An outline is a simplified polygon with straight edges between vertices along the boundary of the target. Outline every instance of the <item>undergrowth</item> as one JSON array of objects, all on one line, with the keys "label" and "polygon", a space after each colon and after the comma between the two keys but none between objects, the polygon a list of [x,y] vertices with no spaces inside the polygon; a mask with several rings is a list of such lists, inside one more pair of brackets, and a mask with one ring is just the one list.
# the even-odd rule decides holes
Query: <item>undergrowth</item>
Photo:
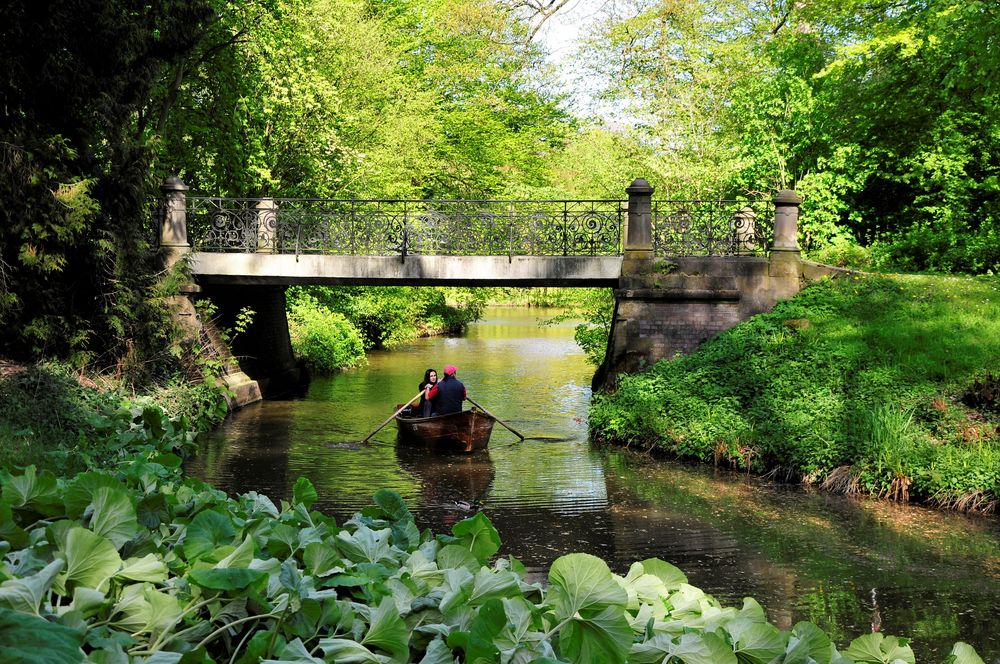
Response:
[{"label": "undergrowth", "polygon": [[596,439],[623,444],[653,446],[672,454],[817,483],[831,490],[868,493],[902,501],[919,500],[945,507],[994,512],[1000,497],[1000,417],[995,406],[996,375],[1000,366],[1000,283],[997,279],[915,276],[873,276],[824,281],[811,286],[795,297],[704,344],[693,354],[659,362],[646,373],[623,377],[615,394],[596,396],[590,415],[590,427]]}]

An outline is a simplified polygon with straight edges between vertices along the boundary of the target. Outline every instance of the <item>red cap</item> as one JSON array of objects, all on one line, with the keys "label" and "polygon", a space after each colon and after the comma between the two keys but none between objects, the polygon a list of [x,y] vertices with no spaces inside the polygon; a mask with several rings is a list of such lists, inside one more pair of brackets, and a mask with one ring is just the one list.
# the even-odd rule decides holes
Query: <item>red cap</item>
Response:
[{"label": "red cap", "polygon": [[453,365],[446,365],[443,370],[445,375],[454,375],[457,371],[457,367]]}]

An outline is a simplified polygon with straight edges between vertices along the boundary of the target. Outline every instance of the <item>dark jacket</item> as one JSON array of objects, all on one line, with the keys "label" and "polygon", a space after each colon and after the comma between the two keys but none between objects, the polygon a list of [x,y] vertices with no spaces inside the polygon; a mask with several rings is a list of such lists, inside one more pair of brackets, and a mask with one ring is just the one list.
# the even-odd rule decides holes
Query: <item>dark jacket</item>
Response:
[{"label": "dark jacket", "polygon": [[446,376],[440,380],[432,390],[430,395],[433,401],[433,409],[435,414],[442,415],[459,412],[463,410],[463,402],[466,397],[466,389],[463,383],[453,376]]}]

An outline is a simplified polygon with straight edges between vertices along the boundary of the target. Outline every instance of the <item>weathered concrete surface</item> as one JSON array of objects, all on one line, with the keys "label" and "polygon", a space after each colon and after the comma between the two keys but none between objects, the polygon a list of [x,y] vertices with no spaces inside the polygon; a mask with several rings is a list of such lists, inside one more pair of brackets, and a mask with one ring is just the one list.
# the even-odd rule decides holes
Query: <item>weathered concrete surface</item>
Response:
[{"label": "weathered concrete surface", "polygon": [[321,284],[340,285],[479,286],[549,286],[618,287],[623,259],[619,256],[528,257],[524,256],[421,256],[361,257],[357,256],[193,253],[191,264],[192,272],[200,284],[259,285]]}]

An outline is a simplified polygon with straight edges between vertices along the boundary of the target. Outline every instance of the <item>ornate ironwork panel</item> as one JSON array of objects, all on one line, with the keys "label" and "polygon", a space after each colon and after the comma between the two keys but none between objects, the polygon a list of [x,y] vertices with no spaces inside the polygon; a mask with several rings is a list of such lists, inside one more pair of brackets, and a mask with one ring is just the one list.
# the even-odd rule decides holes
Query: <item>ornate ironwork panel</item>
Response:
[{"label": "ornate ironwork panel", "polygon": [[[222,198],[187,197],[187,226],[192,243],[199,251],[230,252],[316,253],[350,255],[518,255],[535,256],[620,255],[622,247],[622,230],[627,203],[616,200],[573,201],[429,200],[226,199]],[[773,205],[766,201],[652,201],[652,235],[655,254],[663,256],[754,254],[766,252],[773,238]]]},{"label": "ornate ironwork panel", "polygon": [[625,211],[622,201],[361,200],[262,199],[187,198],[188,232],[195,247],[202,251],[225,252],[320,253],[328,254],[373,255],[423,254],[428,255],[616,255],[621,253],[621,232]]},{"label": "ornate ironwork panel", "polygon": [[767,201],[750,201],[720,200],[716,201],[654,201],[652,211],[652,228],[654,251],[655,255],[668,256],[762,254],[768,250],[773,239],[773,204]]}]

